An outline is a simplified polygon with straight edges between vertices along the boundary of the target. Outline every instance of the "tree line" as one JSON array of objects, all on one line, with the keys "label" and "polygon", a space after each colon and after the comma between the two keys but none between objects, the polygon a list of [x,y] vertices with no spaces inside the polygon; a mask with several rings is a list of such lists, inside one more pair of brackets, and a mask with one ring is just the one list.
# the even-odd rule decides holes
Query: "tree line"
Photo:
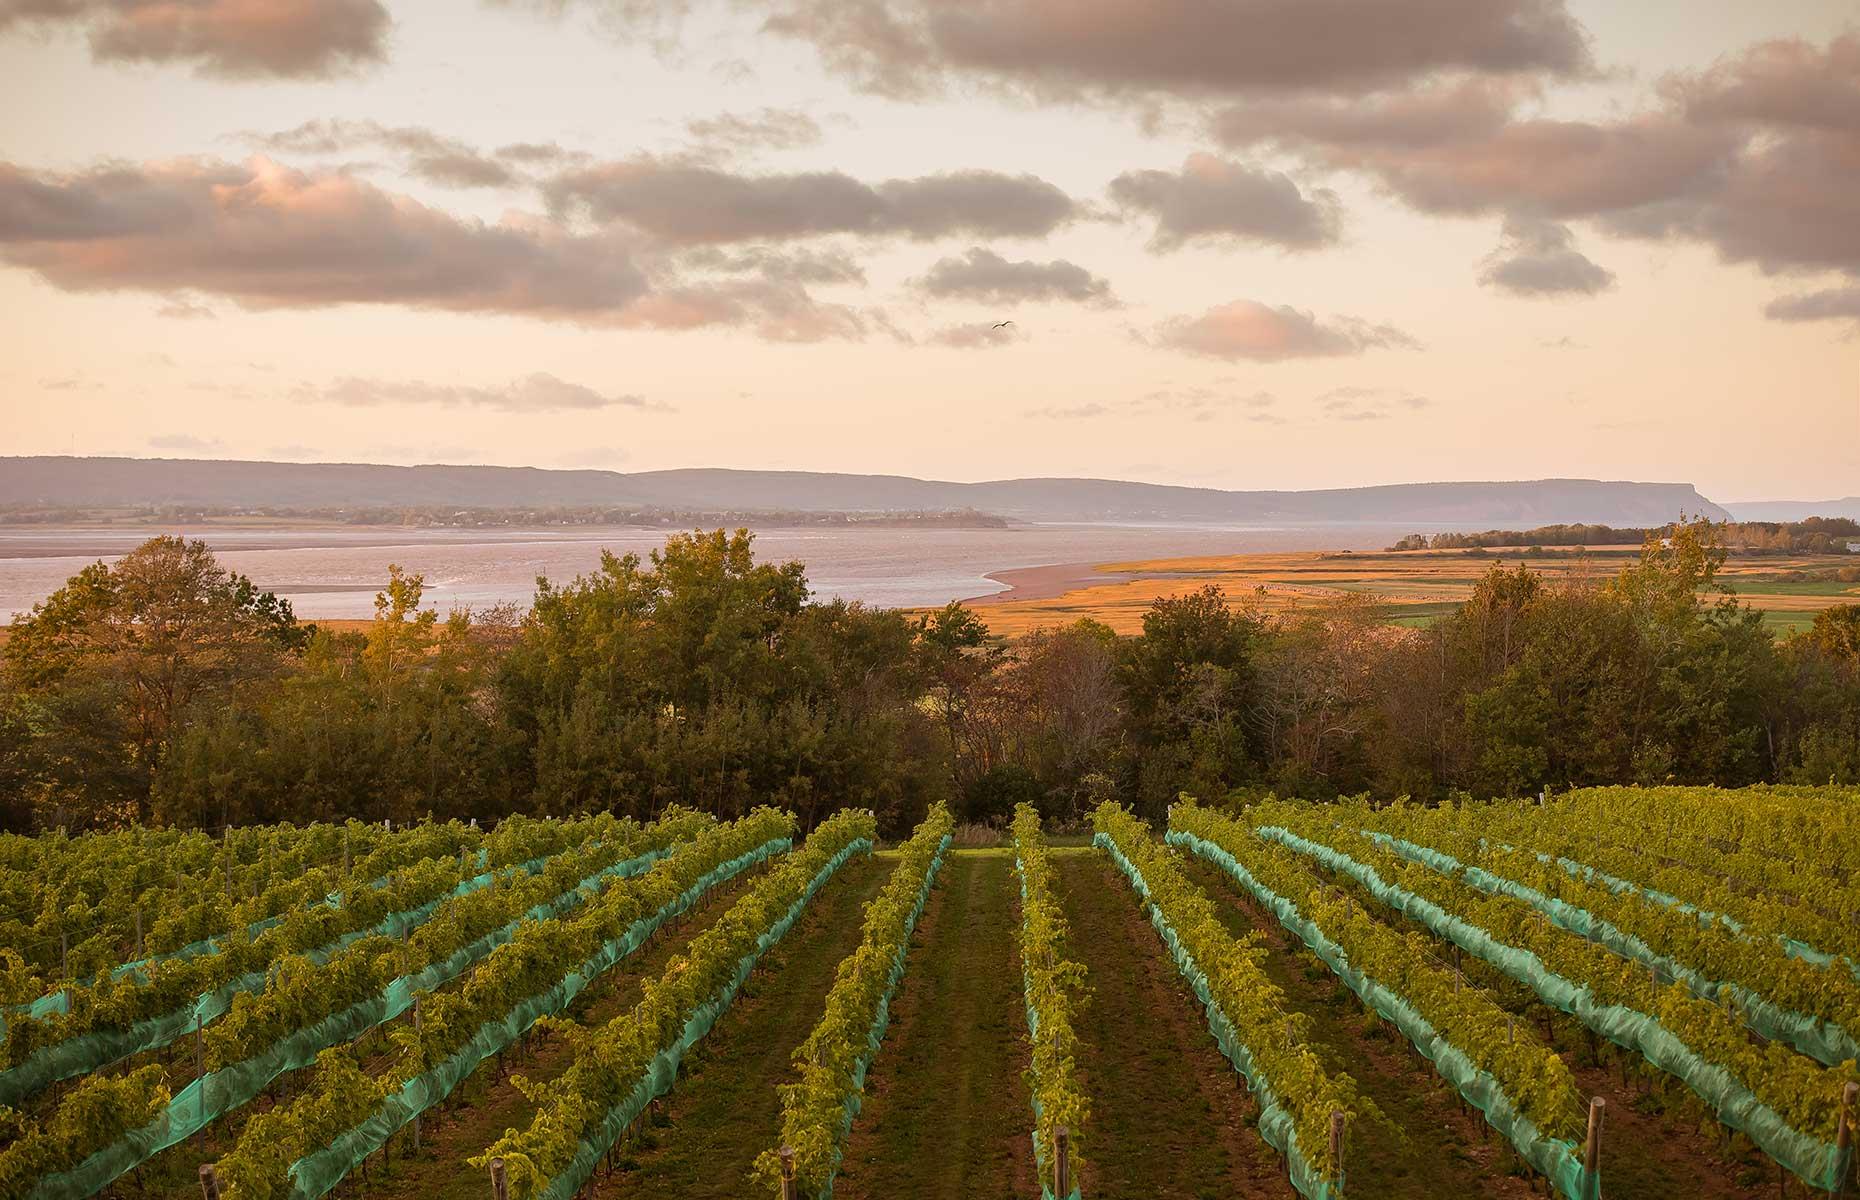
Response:
[{"label": "tree line", "polygon": [[1552,582],[1523,565],[1491,567],[1463,606],[1424,630],[1388,625],[1374,597],[1354,593],[1275,615],[1209,587],[1154,602],[1134,637],[1085,619],[1005,642],[959,602],[923,615],[812,598],[802,563],[757,562],[748,531],[676,534],[650,556],[604,554],[598,571],[563,584],[540,580],[532,604],[439,614],[423,603],[423,579],[392,568],[365,628],[346,631],[299,624],[287,603],[221,567],[204,543],[159,536],[112,564],[94,563],[10,626],[0,658],[0,828],[107,828],[137,821],[192,826],[338,819],[496,818],[508,812],[653,814],[674,801],[729,817],[775,802],[811,825],[841,806],[871,807],[895,835],[944,799],[967,821],[1004,821],[1023,800],[1063,823],[1112,798],[1155,818],[1182,792],[1210,800],[1260,795],[1505,796],[1600,783],[1860,783],[1860,605],[1831,607],[1804,633],[1775,642],[1756,613],[1717,587],[1723,530],[1701,521],[1656,534],[1613,579]]},{"label": "tree line", "polygon": [[[1404,536],[1387,549],[1394,551],[1475,549],[1525,547],[1629,546],[1644,542],[1648,537],[1669,537],[1675,526],[1648,528],[1576,523],[1547,525],[1525,530],[1492,530],[1468,533],[1448,531],[1430,535],[1416,533]],[[1847,518],[1811,517],[1796,522],[1728,522],[1717,525],[1719,543],[1746,553],[1823,554],[1849,554],[1849,545],[1860,541],[1860,522]]]}]

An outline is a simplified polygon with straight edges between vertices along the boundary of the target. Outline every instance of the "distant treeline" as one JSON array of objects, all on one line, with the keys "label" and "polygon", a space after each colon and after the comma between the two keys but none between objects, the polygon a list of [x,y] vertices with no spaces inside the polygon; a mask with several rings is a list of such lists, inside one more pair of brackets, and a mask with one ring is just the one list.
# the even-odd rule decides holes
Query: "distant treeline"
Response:
[{"label": "distant treeline", "polygon": [[649,557],[607,555],[590,576],[540,585],[531,603],[439,616],[425,604],[422,579],[390,568],[373,620],[357,631],[304,627],[283,601],[220,567],[203,542],[157,537],[113,564],[93,563],[9,628],[0,653],[0,829],[99,828],[139,821],[191,826],[360,818],[480,818],[609,810],[643,816],[676,802],[732,817],[767,802],[794,810],[808,826],[844,805],[875,809],[889,836],[907,832],[936,800],[949,799],[967,821],[1003,820],[1024,799],[1062,823],[1116,798],[1157,819],[1181,793],[1230,803],[1261,795],[1510,796],[1602,783],[1747,784],[1763,781],[1860,784],[1860,604],[1828,607],[1805,633],[1777,642],[1757,613],[1720,588],[1721,528],[1699,522],[1651,538],[1611,577],[1554,581],[1522,565],[1490,568],[1465,603],[1422,631],[1392,627],[1373,596],[1353,592],[1276,615],[1208,588],[1154,602],[1134,637],[1085,620],[1004,643],[960,603],[923,616],[811,598],[803,563],[755,561],[747,532],[676,534]]},{"label": "distant treeline", "polygon": [[574,506],[518,507],[397,506],[325,507],[160,505],[131,508],[0,506],[0,525],[89,523],[150,524],[199,523],[231,519],[297,520],[365,526],[429,527],[632,526],[673,529],[743,525],[770,527],[855,527],[1004,528],[1011,524],[1006,518],[972,509],[921,511],[705,510],[644,506]]},{"label": "distant treeline", "polygon": [[[1494,530],[1472,533],[1409,534],[1388,548],[1392,551],[1441,550],[1513,547],[1553,547],[1641,545],[1650,535],[1668,537],[1673,534],[1674,525],[1648,528],[1613,527],[1599,524],[1556,524],[1525,530]],[[1849,553],[1849,542],[1860,542],[1860,522],[1845,518],[1812,517],[1798,522],[1728,522],[1718,524],[1720,544],[1741,551],[1811,554]]]}]

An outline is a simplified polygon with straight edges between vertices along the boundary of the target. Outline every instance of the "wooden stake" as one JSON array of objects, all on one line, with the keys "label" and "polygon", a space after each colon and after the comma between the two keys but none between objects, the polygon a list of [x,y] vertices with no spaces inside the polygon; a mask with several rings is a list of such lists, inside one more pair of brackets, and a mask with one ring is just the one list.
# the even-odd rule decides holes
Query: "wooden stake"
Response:
[{"label": "wooden stake", "polygon": [[798,1190],[794,1176],[794,1151],[791,1147],[784,1145],[779,1150],[782,1200],[799,1200]]},{"label": "wooden stake", "polygon": [[[1849,1081],[1843,1089],[1842,1104],[1836,1137],[1837,1161],[1849,1155],[1853,1144],[1857,1114],[1855,1109],[1860,1108],[1860,1085]],[[1851,1162],[1837,1180],[1834,1194],[1837,1198],[1846,1196],[1853,1171]]]},{"label": "wooden stake", "polygon": [[1507,1013],[1507,1036],[1508,1044],[1515,1044],[1515,1014]]},{"label": "wooden stake", "polygon": [[1065,1200],[1070,1194],[1069,1139],[1069,1129],[1065,1126],[1059,1126],[1055,1133],[1054,1193],[1057,1200]]},{"label": "wooden stake", "polygon": [[1345,1124],[1345,1117],[1342,1111],[1331,1112],[1329,1138],[1331,1159],[1336,1170],[1335,1180],[1341,1189],[1344,1177],[1343,1162],[1343,1139]]},{"label": "wooden stake", "polygon": [[[414,1153],[419,1153],[421,1146],[422,1120],[420,1113],[416,1112],[413,1119],[412,1138]],[[413,998],[413,1023],[417,1041],[422,1031],[421,1006],[420,995],[416,993]]]},{"label": "wooden stake", "polygon": [[1590,1103],[1587,1130],[1584,1151],[1584,1167],[1585,1175],[1592,1178],[1596,1176],[1599,1169],[1600,1138],[1602,1129],[1602,1120],[1606,1102],[1602,1097],[1593,1097]]},{"label": "wooden stake", "polygon": [[[200,1104],[203,1111],[206,1107],[206,1091],[204,1059],[204,1039],[201,1026],[201,1019],[198,1010],[196,1011],[195,1044],[196,1076],[200,1086]],[[204,1138],[206,1134],[206,1125],[202,1125],[199,1136]]]},{"label": "wooden stake", "polygon": [[135,931],[135,954],[138,959],[144,956],[143,951],[144,938],[143,931],[143,910],[138,906],[134,911]]},{"label": "wooden stake", "polygon": [[215,1166],[210,1163],[200,1165],[198,1173],[203,1200],[220,1200],[220,1189]]},{"label": "wooden stake", "polygon": [[504,1158],[496,1157],[489,1162],[489,1170],[494,1200],[508,1200],[508,1187]]},{"label": "wooden stake", "polygon": [[60,933],[61,945],[61,977],[69,979],[68,957],[68,932],[62,929]]}]

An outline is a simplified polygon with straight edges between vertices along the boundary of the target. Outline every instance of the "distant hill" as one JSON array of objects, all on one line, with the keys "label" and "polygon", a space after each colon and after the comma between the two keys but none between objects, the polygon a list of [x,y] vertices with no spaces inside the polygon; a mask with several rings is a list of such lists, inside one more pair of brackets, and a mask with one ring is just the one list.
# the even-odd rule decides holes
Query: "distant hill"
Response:
[{"label": "distant hill", "polygon": [[1786,522],[1799,521],[1811,516],[1838,517],[1860,520],[1860,496],[1851,496],[1846,498],[1819,502],[1791,501],[1763,501],[1737,502],[1726,505],[1734,518],[1741,521]]},{"label": "distant hill", "polygon": [[696,469],[633,473],[478,466],[402,466],[46,456],[0,458],[0,506],[194,506],[216,508],[316,508],[456,505],[462,508],[623,505],[763,511],[914,512],[971,509],[1029,521],[1149,521],[1270,524],[1394,524],[1478,529],[1560,523],[1661,524],[1684,513],[1722,519],[1729,514],[1686,484],[1567,479],[1410,484],[1310,491],[1232,491],[1093,479],[1039,478],[963,483],[885,475]]}]

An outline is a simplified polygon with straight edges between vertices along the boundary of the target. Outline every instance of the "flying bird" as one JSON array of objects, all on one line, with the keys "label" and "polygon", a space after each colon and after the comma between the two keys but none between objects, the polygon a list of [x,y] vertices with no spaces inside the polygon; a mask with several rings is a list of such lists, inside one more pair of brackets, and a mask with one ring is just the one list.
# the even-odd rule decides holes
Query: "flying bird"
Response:
[{"label": "flying bird", "polygon": [[997,323],[990,328],[998,330],[1014,323],[1010,320],[1004,320],[1003,322]]}]

